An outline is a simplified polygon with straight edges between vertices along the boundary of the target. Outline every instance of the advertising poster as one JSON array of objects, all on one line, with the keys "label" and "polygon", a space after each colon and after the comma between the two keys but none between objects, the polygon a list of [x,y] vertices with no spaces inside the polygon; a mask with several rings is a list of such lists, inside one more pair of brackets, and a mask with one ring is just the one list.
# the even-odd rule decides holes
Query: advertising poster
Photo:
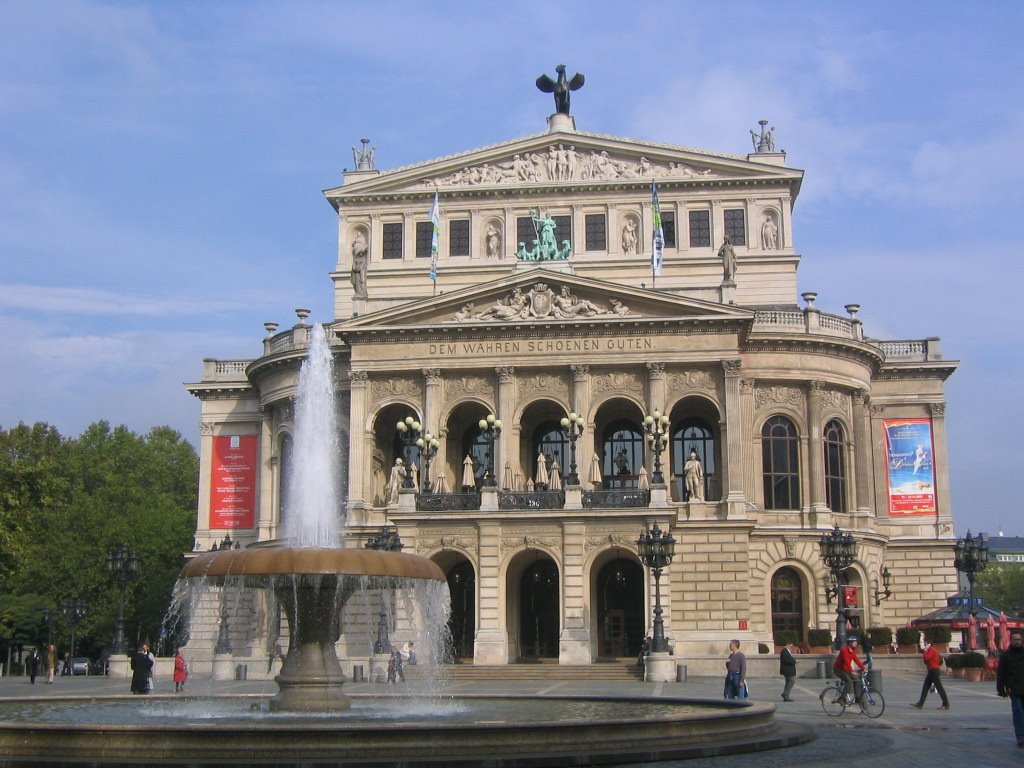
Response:
[{"label": "advertising poster", "polygon": [[931,419],[926,418],[884,420],[888,464],[889,512],[891,516],[911,516],[932,514],[936,513],[935,474]]},{"label": "advertising poster", "polygon": [[255,527],[256,476],[258,437],[254,436],[219,436],[213,438],[210,511],[210,528],[242,529]]}]

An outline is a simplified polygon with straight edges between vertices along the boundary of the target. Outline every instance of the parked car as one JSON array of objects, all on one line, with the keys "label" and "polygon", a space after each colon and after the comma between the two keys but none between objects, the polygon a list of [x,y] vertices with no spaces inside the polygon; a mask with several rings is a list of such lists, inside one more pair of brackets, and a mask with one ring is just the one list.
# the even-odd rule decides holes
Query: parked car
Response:
[{"label": "parked car", "polygon": [[86,657],[76,657],[72,659],[71,665],[72,675],[89,675],[90,660]]}]

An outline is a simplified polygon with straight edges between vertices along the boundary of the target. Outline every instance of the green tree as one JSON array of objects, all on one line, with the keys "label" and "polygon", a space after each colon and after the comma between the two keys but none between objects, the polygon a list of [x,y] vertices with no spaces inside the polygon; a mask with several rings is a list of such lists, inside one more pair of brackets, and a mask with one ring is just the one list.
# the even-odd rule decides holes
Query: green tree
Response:
[{"label": "green tree", "polygon": [[996,610],[1004,611],[1008,614],[1017,613],[1024,609],[1024,566],[1010,563],[991,563],[975,577],[975,595],[984,598],[986,605]]}]

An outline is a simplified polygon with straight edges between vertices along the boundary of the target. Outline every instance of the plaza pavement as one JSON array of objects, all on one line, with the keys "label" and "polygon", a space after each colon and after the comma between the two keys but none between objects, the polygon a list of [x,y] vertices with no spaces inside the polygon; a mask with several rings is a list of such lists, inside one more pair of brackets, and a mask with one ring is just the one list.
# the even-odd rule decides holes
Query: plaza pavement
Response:
[{"label": "plaza pavement", "polygon": [[[922,711],[909,706],[919,695],[923,674],[883,673],[882,687],[886,702],[885,714],[875,721],[849,710],[838,719],[826,716],[817,697],[827,680],[798,678],[791,704],[780,701],[782,678],[752,679],[752,699],[777,704],[777,720],[811,727],[817,737],[813,741],[794,747],[748,754],[643,764],[649,768],[781,768],[788,765],[810,768],[845,768],[869,765],[879,768],[1000,768],[1024,765],[1024,750],[1016,747],[1011,723],[1009,702],[996,696],[994,683],[944,679],[952,710],[938,711],[939,697],[931,693]],[[512,693],[538,695],[603,694],[721,698],[722,678],[690,677],[685,683],[659,683],[594,681],[566,682],[539,681],[451,682],[447,689],[452,693]],[[0,698],[90,697],[127,694],[128,680],[99,677],[58,678],[51,686],[41,677],[33,687],[26,678],[0,677]],[[210,681],[190,680],[189,694],[221,693],[272,694],[277,688],[271,681]],[[157,679],[155,695],[174,695],[172,681]],[[370,692],[382,686],[370,683],[346,684],[351,693]]]}]

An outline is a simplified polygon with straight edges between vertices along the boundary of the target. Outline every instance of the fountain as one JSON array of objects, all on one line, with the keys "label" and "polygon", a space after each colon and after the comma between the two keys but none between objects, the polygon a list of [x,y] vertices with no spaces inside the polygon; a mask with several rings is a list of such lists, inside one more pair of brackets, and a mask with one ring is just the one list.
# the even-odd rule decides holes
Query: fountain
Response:
[{"label": "fountain", "polygon": [[276,680],[278,691],[268,700],[269,692],[182,698],[173,696],[9,699],[0,703],[0,752],[7,767],[42,761],[99,764],[147,761],[164,765],[260,764],[498,766],[645,762],[785,746],[810,739],[810,731],[777,726],[772,704],[643,696],[582,696],[386,695],[368,685],[350,696],[342,691],[346,679],[335,649],[355,596],[377,595],[383,611],[382,595],[409,588],[417,593],[413,602],[433,607],[434,625],[422,614],[414,621],[421,662],[442,663],[448,598],[446,577],[434,562],[414,554],[346,547],[334,477],[338,457],[330,351],[321,326],[314,326],[308,359],[301,369],[296,414],[296,471],[285,508],[292,512],[281,540],[200,554],[183,567],[175,601],[192,607],[238,590],[265,589],[282,606],[289,630],[288,653]]}]

